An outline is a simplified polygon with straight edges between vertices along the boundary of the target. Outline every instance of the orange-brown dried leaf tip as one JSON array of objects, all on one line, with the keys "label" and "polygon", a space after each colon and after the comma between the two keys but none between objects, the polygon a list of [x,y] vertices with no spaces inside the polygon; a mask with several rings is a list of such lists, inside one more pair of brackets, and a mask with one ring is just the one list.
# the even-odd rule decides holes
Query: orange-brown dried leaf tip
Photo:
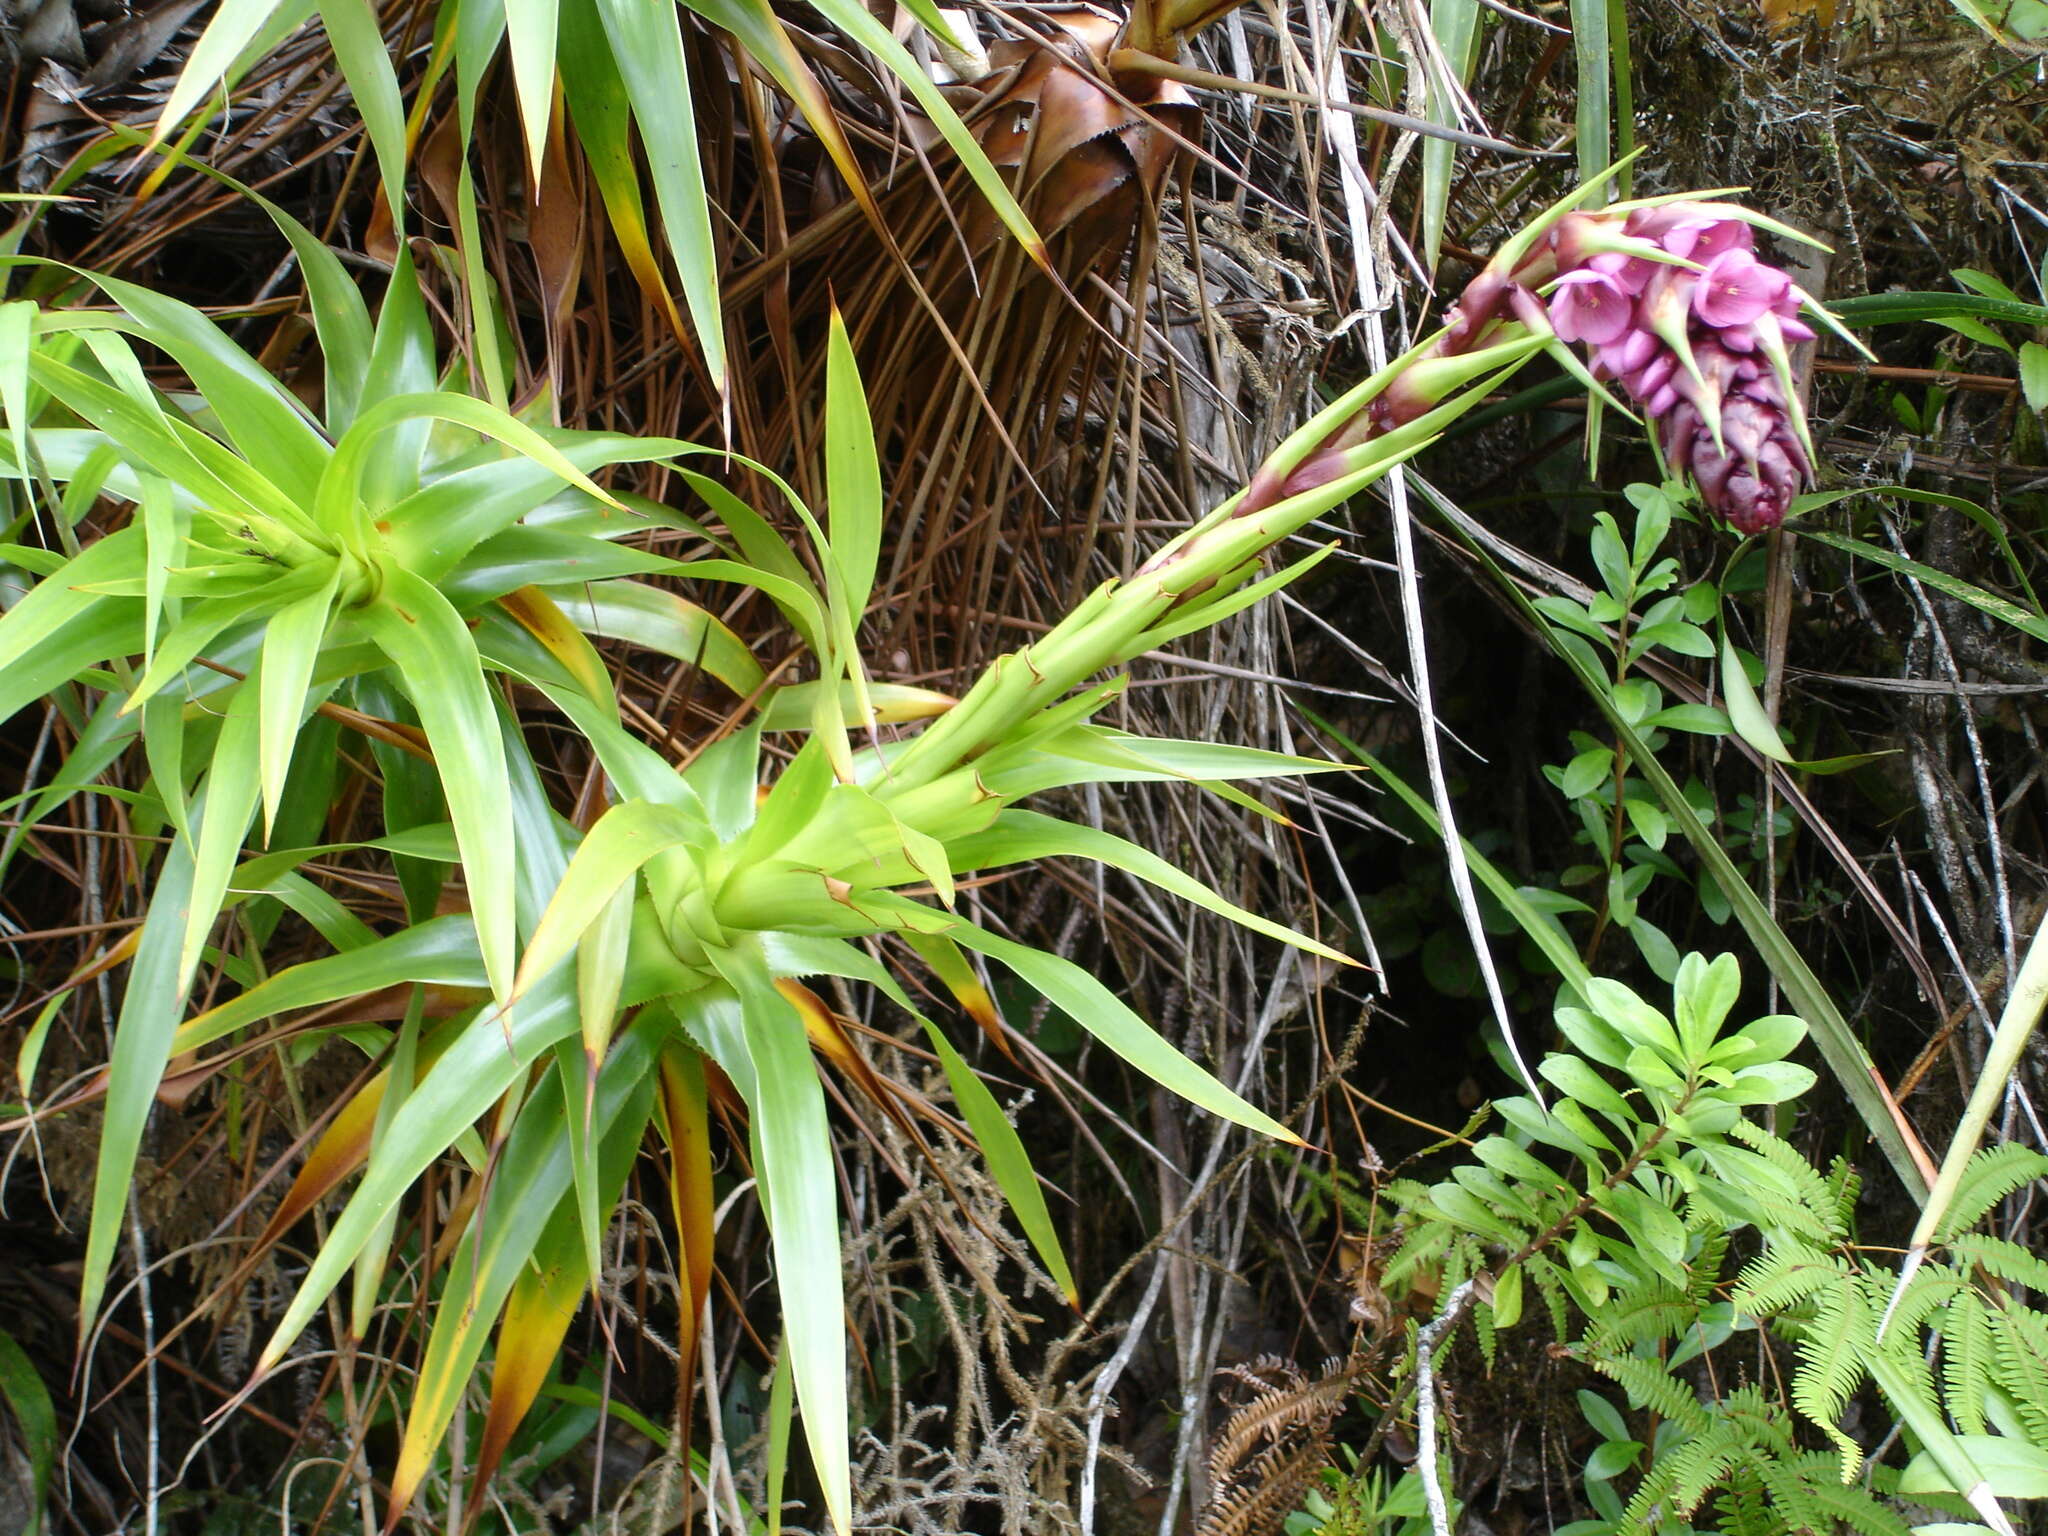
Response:
[{"label": "orange-brown dried leaf tip", "polygon": [[465,1529],[475,1520],[506,1448],[547,1381],[588,1282],[579,1243],[570,1243],[559,1249],[545,1268],[523,1267],[515,1281],[501,1319],[487,1415],[478,1448],[478,1458],[465,1509]]},{"label": "orange-brown dried leaf tip", "polygon": [[659,1100],[661,1124],[668,1150],[671,1203],[678,1235],[680,1271],[686,1288],[678,1342],[683,1380],[691,1379],[697,1331],[711,1283],[714,1202],[709,1137],[709,1089],[702,1055],[682,1041],[673,1041],[664,1047],[659,1064]]},{"label": "orange-brown dried leaf tip", "polygon": [[996,1003],[972,965],[955,942],[944,935],[925,935],[906,932],[902,936],[998,1051],[1013,1064],[1021,1065],[1008,1036],[1008,1032]]}]

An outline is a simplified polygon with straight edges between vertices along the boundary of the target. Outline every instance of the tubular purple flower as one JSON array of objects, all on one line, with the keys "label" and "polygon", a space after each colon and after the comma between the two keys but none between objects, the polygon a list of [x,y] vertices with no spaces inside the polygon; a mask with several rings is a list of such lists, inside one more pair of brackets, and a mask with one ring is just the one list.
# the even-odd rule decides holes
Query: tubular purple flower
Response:
[{"label": "tubular purple flower", "polygon": [[1632,256],[1622,252],[1603,252],[1592,257],[1588,265],[1590,269],[1609,277],[1626,293],[1632,297],[1641,293],[1660,264],[1644,257]]},{"label": "tubular purple flower", "polygon": [[1667,350],[1656,352],[1648,362],[1627,378],[1626,382],[1629,389],[1636,398],[1646,400],[1653,396],[1669,382],[1677,366],[1677,358]]},{"label": "tubular purple flower", "polygon": [[1754,234],[1747,222],[1726,216],[1725,211],[1711,204],[1680,202],[1633,211],[1624,226],[1627,234],[1654,240],[1673,255],[1703,263],[1728,250],[1754,246]]},{"label": "tubular purple flower", "polygon": [[1549,308],[1551,322],[1558,336],[1565,341],[1578,341],[1597,346],[1617,342],[1629,329],[1634,312],[1630,295],[1615,278],[1597,271],[1583,269],[1560,274]]},{"label": "tubular purple flower", "polygon": [[1640,328],[1632,328],[1618,340],[1601,347],[1596,352],[1592,370],[1596,377],[1623,377],[1638,372],[1658,355],[1659,340],[1650,332]]},{"label": "tubular purple flower", "polygon": [[1702,322],[1717,329],[1750,326],[1762,315],[1771,311],[1790,294],[1792,283],[1787,273],[1759,262],[1751,251],[1731,248],[1708,261],[1693,290],[1692,307]]},{"label": "tubular purple flower", "polygon": [[1562,209],[1508,242],[1457,298],[1441,333],[1411,356],[1340,422],[1320,427],[1313,447],[1298,443],[1260,469],[1233,512],[1242,517],[1347,474],[1352,455],[1373,439],[1418,421],[1457,389],[1542,345],[1584,343],[1593,380],[1616,380],[1651,421],[1669,467],[1698,481],[1706,507],[1744,533],[1776,526],[1811,475],[1804,421],[1793,390],[1788,347],[1815,334],[1798,316],[1808,299],[1783,271],[1758,259],[1749,215],[1707,202],[1678,201],[1655,206],[1618,205],[1596,212]]}]

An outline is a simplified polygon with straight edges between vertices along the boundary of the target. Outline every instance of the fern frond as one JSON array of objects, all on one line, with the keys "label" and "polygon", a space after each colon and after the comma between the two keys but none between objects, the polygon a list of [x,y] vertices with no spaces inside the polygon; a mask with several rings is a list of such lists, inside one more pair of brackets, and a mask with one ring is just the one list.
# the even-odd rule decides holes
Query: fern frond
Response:
[{"label": "fern frond", "polygon": [[1407,1232],[1381,1271],[1379,1282],[1383,1289],[1398,1295],[1416,1271],[1438,1262],[1451,1244],[1453,1230],[1446,1223],[1424,1220]]},{"label": "fern frond", "polygon": [[[1656,1459],[1659,1468],[1669,1465],[1668,1486],[1672,1513],[1689,1517],[1747,1447],[1743,1424],[1723,1417],[1708,1434],[1694,1438],[1674,1450],[1667,1450]],[[1628,1511],[1636,1509],[1633,1500]]]},{"label": "fern frond", "polygon": [[1953,1299],[1937,1326],[1942,1338],[1942,1369],[1946,1406],[1963,1433],[1980,1434],[1987,1433],[1984,1411],[1985,1391],[1992,1372],[1993,1341],[1985,1304],[1973,1289],[1964,1289]]},{"label": "fern frond", "polygon": [[1795,1408],[1833,1441],[1841,1452],[1841,1478],[1845,1482],[1852,1478],[1863,1456],[1860,1447],[1836,1423],[1850,1396],[1862,1384],[1867,1372],[1866,1359],[1874,1340],[1874,1322],[1866,1308],[1861,1285],[1847,1275],[1818,1294],[1816,1316],[1803,1328],[1798,1350],[1800,1363],[1794,1375],[1792,1397]]},{"label": "fern frond", "polygon": [[1979,1267],[2003,1280],[2029,1288],[2038,1294],[2048,1294],[2048,1261],[2017,1244],[2001,1238],[1979,1234],[1966,1234],[1954,1238],[1949,1244],[1950,1251],[1958,1262]]},{"label": "fern frond", "polygon": [[1646,1407],[1694,1434],[1704,1433],[1710,1422],[1710,1413],[1699,1403],[1692,1387],[1674,1377],[1658,1361],[1630,1355],[1616,1356],[1590,1356],[1587,1363],[1622,1386],[1628,1394],[1633,1407]]},{"label": "fern frond", "polygon": [[1530,1282],[1534,1285],[1548,1312],[1557,1342],[1563,1344],[1569,1343],[1570,1325],[1569,1300],[1553,1262],[1540,1254],[1528,1260],[1525,1269]]},{"label": "fern frond", "polygon": [[1838,1230],[1846,1234],[1851,1230],[1862,1183],[1861,1175],[1845,1156],[1837,1156],[1831,1163],[1827,1177],[1829,1184],[1835,1193],[1834,1217]]},{"label": "fern frond", "polygon": [[1600,1352],[1677,1338],[1695,1319],[1697,1308],[1685,1292],[1667,1281],[1652,1277],[1635,1281],[1612,1297],[1608,1305],[1590,1320],[1584,1344]]},{"label": "fern frond", "polygon": [[1802,1486],[1823,1517],[1823,1522],[1813,1528],[1823,1536],[1835,1531],[1837,1522],[1862,1536],[1907,1536],[1911,1529],[1905,1519],[1860,1486],[1836,1482],[1826,1475],[1832,1458],[1820,1457],[1813,1459],[1822,1464],[1800,1479]]},{"label": "fern frond", "polygon": [[[1881,1317],[1885,1307],[1890,1306],[1891,1316],[1886,1329],[1887,1346],[1899,1341],[1899,1349],[1916,1355],[1920,1349],[1919,1330],[1932,1314],[1947,1306],[1966,1285],[1955,1271],[1945,1266],[1929,1265],[1916,1272],[1894,1304],[1890,1300],[1890,1289],[1881,1287],[1876,1306]],[[1867,1276],[1864,1283],[1884,1285],[1877,1276]]]},{"label": "fern frond", "polygon": [[1778,1519],[1761,1482],[1750,1469],[1739,1467],[1734,1469],[1716,1503],[1721,1536],[1783,1536],[1784,1527]]},{"label": "fern frond", "polygon": [[2031,1181],[2048,1177],[2048,1157],[2022,1144],[2010,1141],[1982,1150],[1969,1161],[1936,1237],[1969,1231],[1999,1201]]},{"label": "fern frond", "polygon": [[1714,1293],[1720,1281],[1732,1235],[1727,1227],[1716,1224],[1710,1228],[1689,1268],[1687,1290],[1687,1297],[1695,1307],[1704,1307],[1714,1300]]},{"label": "fern frond", "polygon": [[[1804,1475],[1800,1458],[1759,1458],[1752,1459],[1749,1464],[1765,1488],[1772,1512],[1780,1522],[1779,1532],[1797,1533],[1801,1536],[1834,1536],[1835,1529],[1830,1511],[1815,1495],[1816,1483],[1832,1479],[1811,1479]],[[1835,1466],[1834,1457],[1823,1458],[1830,1474]]]},{"label": "fern frond", "polygon": [[1777,1242],[1739,1274],[1731,1300],[1739,1310],[1759,1318],[1771,1316],[1827,1288],[1848,1283],[1848,1270],[1837,1257],[1799,1242]]},{"label": "fern frond", "polygon": [[1994,1378],[2015,1404],[2029,1437],[2037,1444],[2048,1444],[2048,1318],[2015,1304],[1988,1307],[1994,1346]]},{"label": "fern frond", "polygon": [[1752,1122],[1743,1119],[1731,1129],[1731,1135],[1749,1145],[1795,1188],[1804,1207],[1829,1241],[1839,1241],[1847,1235],[1846,1221],[1840,1207],[1840,1191],[1818,1172],[1806,1158],[1787,1142]]}]

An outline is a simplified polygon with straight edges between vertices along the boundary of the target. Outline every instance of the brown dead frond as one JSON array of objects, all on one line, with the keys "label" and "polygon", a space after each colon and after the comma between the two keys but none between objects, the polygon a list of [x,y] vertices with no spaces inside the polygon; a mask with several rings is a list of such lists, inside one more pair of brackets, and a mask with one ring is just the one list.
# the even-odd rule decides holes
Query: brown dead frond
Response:
[{"label": "brown dead frond", "polygon": [[1329,1430],[1347,1401],[1363,1364],[1358,1358],[1331,1358],[1313,1378],[1291,1361],[1270,1356],[1229,1368],[1226,1373],[1252,1389],[1252,1396],[1233,1412],[1215,1437],[1209,1460],[1211,1495],[1197,1526],[1198,1536],[1269,1536],[1298,1505],[1311,1482],[1329,1461]]}]

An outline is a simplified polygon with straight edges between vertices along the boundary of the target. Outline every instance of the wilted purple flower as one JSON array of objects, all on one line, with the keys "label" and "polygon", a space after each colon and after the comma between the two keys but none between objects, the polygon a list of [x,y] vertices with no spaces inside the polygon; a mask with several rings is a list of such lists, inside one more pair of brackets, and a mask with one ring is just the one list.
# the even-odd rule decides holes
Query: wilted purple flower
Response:
[{"label": "wilted purple flower", "polygon": [[1710,260],[1693,288],[1692,305],[1700,320],[1713,328],[1746,327],[1786,299],[1793,285],[1787,273],[1758,261],[1750,250],[1730,248]]},{"label": "wilted purple flower", "polygon": [[1615,278],[1599,271],[1583,269],[1560,274],[1548,311],[1552,325],[1560,339],[1600,346],[1619,340],[1630,327],[1634,308],[1629,294]]}]

